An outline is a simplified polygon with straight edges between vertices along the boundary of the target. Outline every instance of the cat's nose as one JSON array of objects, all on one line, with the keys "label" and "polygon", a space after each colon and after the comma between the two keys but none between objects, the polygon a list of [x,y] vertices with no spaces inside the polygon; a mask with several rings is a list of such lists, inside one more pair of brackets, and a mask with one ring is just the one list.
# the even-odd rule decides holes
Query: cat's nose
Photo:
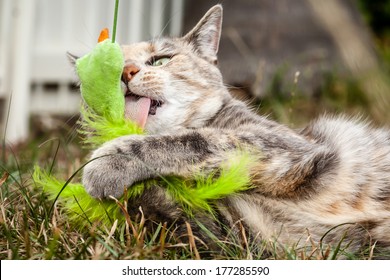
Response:
[{"label": "cat's nose", "polygon": [[137,66],[133,64],[129,64],[124,67],[122,75],[122,78],[125,83],[128,83],[140,70]]}]

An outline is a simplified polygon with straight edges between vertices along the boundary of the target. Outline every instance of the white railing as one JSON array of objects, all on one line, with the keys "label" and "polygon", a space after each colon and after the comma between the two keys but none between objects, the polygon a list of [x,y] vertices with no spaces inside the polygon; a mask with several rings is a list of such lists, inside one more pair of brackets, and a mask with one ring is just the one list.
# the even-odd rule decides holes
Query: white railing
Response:
[{"label": "white railing", "polygon": [[[97,36],[102,28],[107,27],[111,30],[113,18],[114,0],[0,0],[0,99],[6,100],[0,108],[1,132],[1,139],[4,131],[6,116],[8,114],[6,137],[7,141],[13,142],[27,139],[29,134],[29,119],[32,114],[53,114],[68,115],[77,113],[81,96],[72,90],[72,85],[76,79],[74,74],[65,55],[67,51],[80,55],[89,51],[96,43]],[[121,0],[116,38],[119,43],[129,43],[147,39],[164,34],[177,35],[181,32],[184,0]]]}]

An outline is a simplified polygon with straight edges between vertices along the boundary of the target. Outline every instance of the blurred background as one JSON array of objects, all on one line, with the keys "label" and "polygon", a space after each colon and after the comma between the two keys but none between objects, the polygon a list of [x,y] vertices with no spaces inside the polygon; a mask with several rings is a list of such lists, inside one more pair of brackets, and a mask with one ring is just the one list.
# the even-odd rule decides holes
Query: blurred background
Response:
[{"label": "blurred background", "polygon": [[[178,36],[190,30],[208,9],[216,3],[222,3],[224,8],[224,21],[219,56],[219,64],[226,83],[237,98],[247,100],[261,113],[294,127],[301,126],[322,113],[357,115],[368,118],[378,125],[390,124],[390,0],[222,0],[218,1],[194,0],[121,0],[117,36],[118,43],[129,43],[152,38],[159,35]],[[67,50],[76,55],[84,54],[93,48],[100,30],[105,27],[112,28],[114,0],[0,0],[0,137],[10,143],[28,143],[60,134],[68,141],[74,140],[75,122],[78,117],[80,98],[74,73],[66,57]]]}]

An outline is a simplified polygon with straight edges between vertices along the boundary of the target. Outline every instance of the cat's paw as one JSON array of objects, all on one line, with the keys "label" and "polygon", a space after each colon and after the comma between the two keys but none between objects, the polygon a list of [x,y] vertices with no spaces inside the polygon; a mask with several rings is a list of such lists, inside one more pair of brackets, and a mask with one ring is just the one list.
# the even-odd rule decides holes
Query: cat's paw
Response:
[{"label": "cat's paw", "polygon": [[123,195],[125,189],[134,183],[129,173],[128,166],[128,160],[125,155],[115,152],[108,146],[97,149],[92,155],[91,160],[84,168],[82,181],[86,190],[91,196],[99,198],[106,198],[110,196],[118,198]]}]

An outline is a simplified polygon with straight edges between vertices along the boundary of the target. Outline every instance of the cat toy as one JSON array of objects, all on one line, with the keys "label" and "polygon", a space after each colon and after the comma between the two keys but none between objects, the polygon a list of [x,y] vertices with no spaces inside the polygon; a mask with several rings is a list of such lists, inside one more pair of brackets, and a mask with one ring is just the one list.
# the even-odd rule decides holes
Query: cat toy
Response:
[{"label": "cat toy", "polygon": [[[246,190],[250,187],[250,180],[249,169],[251,162],[250,156],[245,153],[238,153],[231,157],[225,168],[220,169],[218,175],[212,174],[206,176],[198,175],[190,180],[172,177],[153,179],[130,186],[121,199],[95,199],[88,194],[82,184],[71,182],[87,163],[82,166],[66,181],[57,179],[47,171],[36,165],[33,176],[34,182],[43,189],[44,193],[53,201],[52,209],[57,201],[67,212],[69,219],[82,226],[98,222],[110,227],[115,220],[124,223],[125,217],[121,211],[125,211],[126,200],[139,196],[147,188],[154,184],[164,187],[169,195],[191,216],[194,210],[205,211],[213,215],[213,206],[216,200]],[[116,0],[112,41],[108,37],[108,29],[104,29],[101,33],[97,44],[92,51],[76,61],[76,67],[81,83],[80,90],[86,105],[81,107],[81,113],[82,117],[80,133],[85,136],[83,142],[93,147],[97,147],[103,143],[121,136],[132,134],[144,134],[143,130],[134,122],[125,118],[125,111],[124,97],[121,87],[121,77],[124,65],[123,54],[119,44],[115,42],[115,35],[119,0]]]}]

